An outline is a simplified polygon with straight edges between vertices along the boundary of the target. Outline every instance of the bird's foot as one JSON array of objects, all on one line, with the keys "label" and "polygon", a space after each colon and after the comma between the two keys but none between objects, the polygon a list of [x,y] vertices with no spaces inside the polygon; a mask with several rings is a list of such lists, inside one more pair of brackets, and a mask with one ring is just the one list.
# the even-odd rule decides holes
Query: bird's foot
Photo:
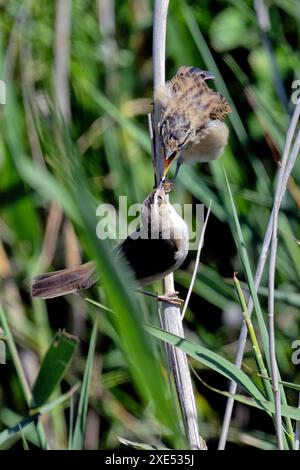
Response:
[{"label": "bird's foot", "polygon": [[167,193],[171,192],[174,188],[175,183],[175,179],[166,179],[163,184],[164,189],[165,193]]},{"label": "bird's foot", "polygon": [[174,293],[170,294],[159,295],[155,294],[139,289],[136,291],[144,295],[152,297],[159,301],[164,302],[165,302],[179,306],[181,306],[184,302],[184,300],[179,298],[178,296],[179,292],[175,291]]},{"label": "bird's foot", "polygon": [[165,302],[179,306],[181,306],[184,302],[184,300],[178,297],[178,293],[179,294],[176,290],[174,293],[170,294],[158,295],[157,298],[160,301]]},{"label": "bird's foot", "polygon": [[170,193],[174,188],[175,183],[175,179],[168,179],[164,176],[163,176],[160,181],[158,185],[159,190],[160,189],[163,188],[166,194]]}]

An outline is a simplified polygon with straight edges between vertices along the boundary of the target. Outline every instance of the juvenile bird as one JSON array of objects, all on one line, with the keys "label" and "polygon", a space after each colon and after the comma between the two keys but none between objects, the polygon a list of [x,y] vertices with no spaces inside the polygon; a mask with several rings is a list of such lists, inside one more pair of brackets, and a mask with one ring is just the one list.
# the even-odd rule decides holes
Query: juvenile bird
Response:
[{"label": "juvenile bird", "polygon": [[[150,193],[143,203],[141,214],[141,223],[139,228],[116,247],[116,257],[122,256],[132,270],[139,284],[143,286],[164,278],[168,274],[178,268],[186,258],[188,251],[188,229],[186,223],[177,213],[169,201],[169,195],[161,184],[157,189]],[[94,262],[89,262],[77,267],[43,274],[34,277],[32,287],[32,296],[47,299],[56,297],[91,287],[98,280]]]},{"label": "juvenile bird", "polygon": [[165,177],[173,160],[178,156],[174,180],[177,175],[182,162],[194,161],[205,162],[218,158],[222,153],[228,141],[228,128],[223,121],[227,114],[231,112],[231,108],[223,96],[209,88],[205,81],[215,77],[209,72],[201,70],[195,67],[185,66],[179,68],[177,74],[163,86],[155,90],[154,99],[162,106],[162,112],[158,127],[164,153],[165,165],[164,175]]}]

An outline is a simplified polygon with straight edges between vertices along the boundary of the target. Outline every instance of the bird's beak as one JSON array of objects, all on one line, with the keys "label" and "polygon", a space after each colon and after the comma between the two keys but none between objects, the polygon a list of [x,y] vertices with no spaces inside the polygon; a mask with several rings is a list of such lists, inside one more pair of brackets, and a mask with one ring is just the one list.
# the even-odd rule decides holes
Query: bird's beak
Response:
[{"label": "bird's beak", "polygon": [[205,80],[211,80],[215,79],[215,77],[211,72],[207,71],[202,71],[204,81]]},{"label": "bird's beak", "polygon": [[165,153],[164,166],[164,176],[165,178],[173,161],[176,157],[177,155],[177,151],[173,152],[169,150],[168,149]]}]

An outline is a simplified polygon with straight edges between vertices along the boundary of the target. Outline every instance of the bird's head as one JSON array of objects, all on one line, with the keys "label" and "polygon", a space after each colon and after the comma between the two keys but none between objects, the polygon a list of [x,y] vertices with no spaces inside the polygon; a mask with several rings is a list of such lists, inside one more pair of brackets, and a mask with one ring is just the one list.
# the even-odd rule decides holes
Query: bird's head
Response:
[{"label": "bird's head", "polygon": [[174,112],[168,116],[160,123],[159,130],[164,152],[164,176],[166,176],[173,161],[184,149],[188,144],[191,133],[191,129],[190,122],[186,119],[184,115]]},{"label": "bird's head", "polygon": [[145,200],[143,204],[145,208],[152,206],[160,207],[165,204],[169,203],[169,199],[167,191],[165,190],[165,186],[163,182],[164,181],[161,181],[158,187],[149,194]]}]

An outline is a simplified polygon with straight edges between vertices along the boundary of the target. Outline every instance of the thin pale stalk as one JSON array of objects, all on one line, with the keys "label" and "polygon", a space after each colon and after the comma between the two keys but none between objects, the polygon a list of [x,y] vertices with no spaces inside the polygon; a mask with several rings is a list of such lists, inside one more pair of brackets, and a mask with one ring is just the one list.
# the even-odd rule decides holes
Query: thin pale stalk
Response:
[{"label": "thin pale stalk", "polygon": [[[169,0],[155,0],[154,7],[153,32],[153,69],[154,89],[164,85],[165,81],[165,55],[166,33],[167,19]],[[154,113],[153,120],[154,130],[153,134],[154,142],[154,156],[155,160],[156,182],[159,182],[164,170],[164,166],[161,143],[158,134],[158,124],[161,113],[161,107],[156,101],[154,104]]]},{"label": "thin pale stalk", "polygon": [[273,224],[273,232],[271,246],[269,270],[269,282],[268,311],[269,309],[268,318],[269,342],[271,373],[275,404],[275,420],[277,440],[278,449],[283,451],[283,431],[282,422],[281,399],[278,378],[278,369],[276,355],[275,325],[274,320],[274,296],[275,276],[277,245],[277,236],[278,218],[279,206],[277,210],[274,211]]},{"label": "thin pale stalk", "polygon": [[72,9],[72,4],[71,0],[56,0],[56,7],[55,30],[54,61],[54,77],[56,98],[59,109],[66,123],[70,121],[71,112],[69,86],[69,70],[70,48],[71,15]]},{"label": "thin pale stalk", "polygon": [[116,72],[116,68],[118,53],[118,48],[115,37],[116,31],[116,27],[115,8],[116,10],[115,0],[98,0],[98,10],[99,28],[101,35],[101,51],[105,74],[105,87],[107,96],[112,96],[118,88],[119,84],[118,75]]},{"label": "thin pale stalk", "polygon": [[[284,192],[288,181],[287,178],[285,182],[286,171],[283,170],[279,178],[281,180],[281,184],[276,187],[274,204],[273,208],[272,229],[272,233],[269,268],[268,297],[268,313],[269,335],[270,360],[271,366],[271,372],[274,395],[275,403],[275,410],[276,428],[278,447],[281,451],[283,448],[283,431],[281,405],[281,395],[279,385],[278,369],[276,355],[275,323],[274,316],[274,305],[275,277],[276,261],[278,241],[277,237],[278,227],[278,222],[280,207],[282,201],[281,192],[282,187]],[[297,135],[291,155],[289,160],[295,162],[300,148],[300,130]],[[282,168],[287,168],[288,158],[288,154],[284,152],[282,163]],[[294,167],[289,165],[289,169]]]},{"label": "thin pale stalk", "polygon": [[[197,449],[206,450],[206,444],[199,434],[197,414],[189,368],[186,354],[177,348],[167,345],[167,349],[169,364],[172,371],[182,414],[187,439],[190,449]],[[184,337],[184,332],[181,320],[180,309],[167,302],[163,304],[163,312],[162,316],[163,326],[165,330],[181,337]],[[171,292],[174,287],[172,276],[169,275],[165,280],[165,292]]]},{"label": "thin pale stalk", "polygon": [[[167,346],[169,364],[174,376],[174,380],[184,422],[188,444],[190,449],[206,449],[206,443],[200,436],[198,430],[198,424],[195,400],[193,392],[192,383],[186,355],[181,351],[171,346]],[[153,64],[154,88],[165,85],[165,54],[166,32],[168,8],[169,0],[155,0],[154,7],[153,36]],[[170,332],[178,335],[184,338],[184,333],[181,318],[180,309],[172,304],[164,301],[162,316],[162,321],[165,329]],[[157,184],[163,174],[164,164],[161,144],[158,134],[158,125],[161,109],[156,102],[154,106],[153,128],[155,169],[156,182]],[[175,290],[173,274],[169,274],[164,280],[164,290],[165,296],[173,295]]]},{"label": "thin pale stalk", "polygon": [[[258,291],[265,265],[270,244],[272,235],[272,222],[274,209],[273,207],[269,220],[262,247],[254,282],[256,292]],[[294,166],[299,150],[297,151],[296,141],[295,143],[295,152],[292,152],[291,157],[288,159],[283,158],[283,161],[287,161],[286,166],[281,166],[278,173],[277,186],[280,187],[280,204],[284,196],[289,177]],[[228,398],[225,411],[218,449],[222,450],[225,448],[234,405],[234,398]],[[300,114],[300,102],[298,102],[292,117],[287,133],[283,155],[289,155],[293,139]],[[238,346],[235,361],[235,365],[240,368],[241,368],[247,337],[247,327],[245,323],[243,323],[238,342]],[[235,394],[237,390],[237,386],[235,382],[231,382],[229,389],[230,394]],[[253,299],[250,297],[247,307],[250,315],[252,314],[253,306]],[[289,434],[293,435],[293,429],[288,421],[287,424]]]},{"label": "thin pale stalk", "polygon": [[198,271],[198,267],[200,262],[200,258],[201,252],[204,242],[204,237],[211,209],[211,200],[209,206],[208,210],[201,234],[198,245],[197,253],[195,263],[194,269],[191,281],[186,298],[182,311],[181,318],[183,321],[188,305],[193,289],[196,277]]}]

